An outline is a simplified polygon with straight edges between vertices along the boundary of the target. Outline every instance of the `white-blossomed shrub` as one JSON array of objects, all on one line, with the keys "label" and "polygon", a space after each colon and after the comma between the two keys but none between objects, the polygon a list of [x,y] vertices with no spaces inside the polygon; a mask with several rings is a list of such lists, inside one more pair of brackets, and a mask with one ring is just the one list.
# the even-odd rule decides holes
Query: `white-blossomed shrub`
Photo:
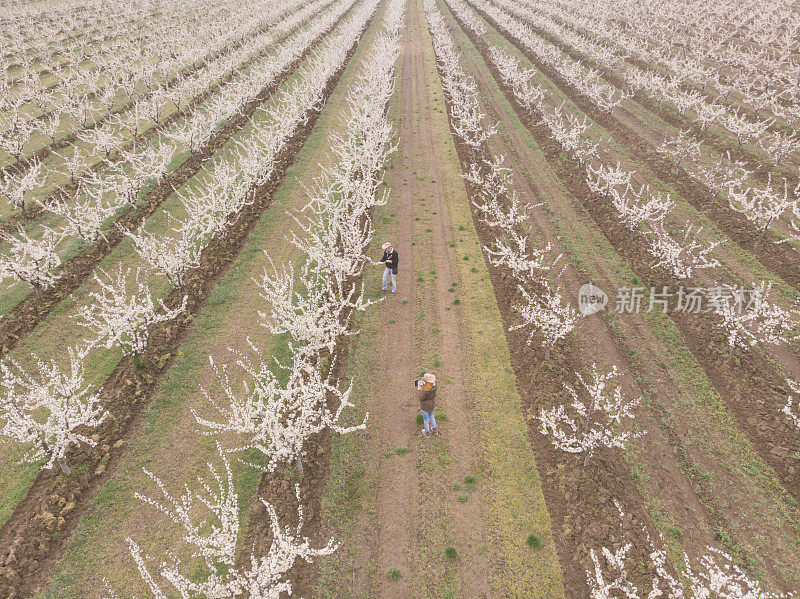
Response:
[{"label": "white-blossomed shrub", "polygon": [[301,473],[307,443],[310,438],[325,430],[345,434],[365,429],[368,413],[361,424],[342,427],[339,422],[345,409],[353,405],[348,401],[353,385],[343,388],[323,373],[319,365],[306,354],[292,348],[292,359],[281,378],[277,373],[282,369],[260,359],[254,361],[240,355],[237,365],[241,372],[235,378],[243,379],[239,389],[230,382],[227,365],[216,369],[221,393],[217,397],[206,392],[206,397],[219,416],[215,419],[193,412],[198,423],[206,434],[219,435],[231,433],[244,443],[228,451],[237,452],[256,450],[264,460],[263,464],[248,463],[258,469],[271,472],[279,466],[295,463]]},{"label": "white-blossomed shrub", "polygon": [[727,334],[727,340],[732,356],[737,348],[746,349],[760,344],[783,345],[797,338],[794,332],[800,319],[797,308],[784,308],[768,300],[773,283],[763,281],[752,286],[750,291],[751,297],[747,298],[743,297],[741,288],[725,285],[713,288],[707,292],[714,313],[721,317],[721,325]]},{"label": "white-blossomed shrub", "polygon": [[673,599],[786,599],[795,595],[764,590],[759,581],[751,577],[734,563],[730,555],[715,547],[707,546],[704,554],[698,559],[692,559],[687,553],[683,554],[684,569],[676,573],[671,572],[665,549],[654,547],[652,541],[648,564],[652,570],[647,588],[639,589],[631,579],[631,572],[641,567],[641,562],[636,562],[627,556],[633,545],[629,543],[614,550],[604,547],[598,551],[590,548],[591,569],[585,570],[591,599],[656,599],[662,597]]},{"label": "white-blossomed shrub", "polygon": [[544,284],[542,290],[535,296],[527,292],[524,287],[518,286],[523,302],[512,305],[512,309],[520,315],[521,323],[509,327],[510,331],[525,329],[530,329],[528,344],[532,344],[538,334],[542,339],[542,345],[545,349],[545,359],[550,359],[551,352],[555,345],[572,331],[581,317],[580,313],[569,303],[561,290],[551,288],[549,284]]},{"label": "white-blossomed shrub", "polygon": [[[797,407],[800,402],[795,398],[790,395],[787,398],[787,404],[783,407],[782,412],[793,426],[799,430],[800,430],[800,412]],[[794,381],[790,379],[787,379],[787,383],[793,393],[800,395],[800,382]]]},{"label": "white-blossomed shrub", "polygon": [[[180,597],[201,597],[205,599],[227,599],[238,597],[253,599],[278,599],[285,596],[292,596],[292,586],[286,575],[298,559],[313,563],[314,558],[332,554],[338,547],[331,538],[322,548],[313,548],[309,539],[301,535],[304,522],[302,507],[298,507],[298,525],[281,527],[273,506],[261,498],[269,516],[272,541],[268,554],[261,557],[251,553],[250,560],[238,565],[238,546],[242,540],[239,499],[235,490],[232,472],[224,452],[217,446],[225,472],[221,474],[209,463],[210,479],[199,478],[197,485],[198,491],[192,491],[187,487],[180,497],[173,496],[162,481],[148,470],[143,470],[160,488],[163,500],[156,500],[136,492],[136,497],[183,529],[183,539],[192,552],[192,556],[200,558],[205,566],[206,576],[198,577],[193,567],[184,567],[176,557],[155,565],[157,574],[152,573],[151,561],[133,539],[128,538],[129,551],[153,597],[157,598],[168,597],[159,578],[163,578]],[[299,487],[295,487],[295,494],[299,505]]]},{"label": "white-blossomed shrub", "polygon": [[635,416],[633,410],[639,403],[641,398],[630,399],[624,396],[620,387],[610,382],[618,376],[618,368],[614,365],[609,372],[602,374],[597,370],[597,365],[593,363],[591,378],[585,380],[580,373],[575,373],[580,383],[580,392],[567,384],[563,384],[573,399],[571,406],[574,413],[570,414],[564,405],[540,410],[541,433],[550,436],[554,446],[565,452],[584,455],[583,465],[586,466],[597,450],[604,447],[623,449],[629,440],[642,436],[645,432],[632,432],[627,421],[633,420]]},{"label": "white-blossomed shrub", "polygon": [[0,259],[0,281],[5,281],[9,279],[26,283],[32,287],[37,297],[41,297],[42,292],[52,287],[62,274],[57,268],[61,265],[61,259],[57,251],[57,247],[63,238],[60,233],[48,227],[44,227],[42,236],[37,239],[31,237],[27,231],[20,227],[15,235],[0,231],[0,239],[9,245]]},{"label": "white-blossomed shrub", "polygon": [[116,274],[110,275],[102,270],[92,278],[99,289],[88,294],[91,301],[82,305],[75,316],[79,323],[90,330],[96,336],[91,342],[93,346],[108,348],[120,347],[126,356],[140,357],[146,349],[151,326],[172,320],[184,311],[189,297],[184,296],[181,305],[171,310],[167,308],[162,300],[155,301],[140,268],[132,275],[132,269],[123,270],[121,265]]},{"label": "white-blossomed shrub", "polygon": [[100,404],[99,391],[84,381],[85,359],[89,346],[81,348],[68,348],[70,362],[68,370],[63,370],[54,360],[46,361],[34,356],[35,368],[25,369],[9,358],[0,362],[0,420],[2,427],[0,438],[5,441],[32,445],[23,460],[30,462],[44,461],[43,468],[49,469],[58,463],[63,473],[69,475],[71,471],[65,459],[69,447],[84,444],[94,446],[95,442],[91,437],[92,432],[108,415]]},{"label": "white-blossomed shrub", "polygon": [[682,231],[675,234],[664,224],[663,220],[650,222],[651,228],[648,234],[650,241],[647,247],[648,252],[656,259],[655,268],[663,268],[670,274],[670,284],[682,279],[690,279],[697,269],[712,269],[718,267],[720,262],[711,254],[720,242],[704,241],[700,236],[702,227],[695,230],[690,223],[686,223]]}]

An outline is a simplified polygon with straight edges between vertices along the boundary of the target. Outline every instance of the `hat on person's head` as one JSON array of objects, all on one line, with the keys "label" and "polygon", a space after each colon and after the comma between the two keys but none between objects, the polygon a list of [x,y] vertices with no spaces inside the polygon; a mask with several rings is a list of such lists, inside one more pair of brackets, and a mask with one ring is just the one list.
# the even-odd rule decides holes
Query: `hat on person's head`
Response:
[{"label": "hat on person's head", "polygon": [[382,245],[382,249],[385,250],[393,246],[391,242],[386,242]]},{"label": "hat on person's head", "polygon": [[432,384],[435,384],[436,380],[436,378],[434,374],[430,373],[425,373],[422,378],[425,381]]}]

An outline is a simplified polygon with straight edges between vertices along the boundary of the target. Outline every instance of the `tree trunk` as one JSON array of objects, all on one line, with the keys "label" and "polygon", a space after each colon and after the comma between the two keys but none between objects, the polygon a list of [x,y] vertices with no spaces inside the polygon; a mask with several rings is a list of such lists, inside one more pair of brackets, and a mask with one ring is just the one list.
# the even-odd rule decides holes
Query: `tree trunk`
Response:
[{"label": "tree trunk", "polygon": [[550,347],[548,346],[544,349],[546,349],[545,358],[545,360],[549,360],[550,358]]},{"label": "tree trunk", "polygon": [[298,472],[302,477],[303,474],[303,467],[302,462],[300,457],[298,456],[296,460],[296,464]]}]

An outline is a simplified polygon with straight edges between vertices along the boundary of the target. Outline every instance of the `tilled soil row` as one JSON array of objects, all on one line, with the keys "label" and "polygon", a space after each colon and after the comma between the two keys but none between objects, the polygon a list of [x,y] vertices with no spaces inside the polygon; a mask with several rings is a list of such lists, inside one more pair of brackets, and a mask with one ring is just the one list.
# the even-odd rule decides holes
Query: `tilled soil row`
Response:
[{"label": "tilled soil row", "polygon": [[[746,434],[763,460],[771,467],[788,492],[796,499],[800,499],[800,472],[789,460],[789,456],[800,449],[800,441],[781,413],[788,390],[783,379],[776,372],[773,365],[758,351],[743,352],[728,358],[729,351],[726,337],[711,314],[687,314],[671,312],[669,316],[678,327],[687,345],[722,400],[736,419],[739,429]],[[604,235],[626,261],[645,287],[669,287],[669,275],[652,269],[650,256],[636,240],[632,241],[628,231],[618,224],[615,211],[610,204],[598,200],[586,184],[576,161],[562,158],[561,148],[550,136],[547,128],[521,109],[514,99],[513,92],[505,86],[483,49],[478,46],[508,100],[537,143],[544,151],[550,166],[565,186],[582,204]]]},{"label": "tilled soil row", "polygon": [[[188,115],[202,103],[220,90],[224,85],[260,59],[266,56],[284,41],[295,33],[309,21],[305,21],[277,40],[267,49],[252,57],[239,65],[236,71],[232,71],[192,100],[183,111],[174,113],[136,139],[132,139],[110,153],[107,159],[101,160],[94,164],[81,176],[63,186],[41,201],[45,202],[62,200],[70,197],[71,193],[75,191],[80,182],[87,179],[91,173],[97,174],[109,166],[114,161],[120,158],[123,151],[128,150],[136,144],[150,139],[176,121]],[[17,213],[0,223],[0,232],[7,232],[33,220],[38,217],[44,212],[39,205],[32,209],[28,209],[25,213]],[[221,133],[225,128],[224,126],[220,131],[213,133],[208,145],[212,144],[215,136]],[[331,0],[319,10],[327,10],[336,0]],[[206,148],[200,148],[196,154],[202,153]],[[147,202],[149,193],[141,201]],[[296,64],[291,66],[289,70],[294,70]]]},{"label": "tilled soil row", "polygon": [[[76,41],[92,32],[98,32],[107,31],[111,29],[109,22],[105,22],[98,27],[96,26],[91,30],[87,28],[71,35],[66,35],[59,41],[54,39],[50,39],[48,45],[51,47],[59,42],[63,47],[56,50],[52,56],[68,56],[75,48],[64,49],[63,44],[72,41]],[[10,72],[23,66],[22,63],[18,62],[14,62],[7,65],[6,71]],[[85,23],[91,23],[96,21],[97,15],[90,10],[86,10],[88,14]],[[113,40],[118,39],[125,34],[121,33],[113,36],[104,36],[104,40]],[[135,23],[134,18],[129,16],[125,19],[128,26],[133,26]],[[3,58],[16,56],[16,52],[9,52],[2,55]],[[40,65],[39,74],[52,71]],[[35,38],[35,35],[30,35],[27,39],[28,43]],[[37,50],[37,54],[34,58],[39,62],[40,58]],[[73,15],[77,18],[80,14],[74,10]],[[16,79],[12,84],[16,84]],[[141,34],[136,38],[141,37]],[[119,23],[123,25],[126,23]]]},{"label": "tilled soil row", "polygon": [[[285,470],[276,469],[273,473],[264,472],[259,482],[257,496],[266,500],[273,506],[282,527],[297,525],[298,507],[294,492],[294,482],[300,485],[300,503],[304,512],[304,524],[302,536],[317,540],[321,532],[321,504],[329,474],[332,433],[328,428],[306,442],[306,451],[303,461],[303,472],[297,481],[290,480]],[[238,559],[243,565],[249,558],[250,554],[266,555],[269,551],[273,538],[270,518],[262,502],[257,502],[252,508],[241,552]],[[352,337],[346,335],[336,346],[332,354],[324,350],[317,356],[317,363],[330,379],[337,380],[347,371]],[[310,596],[313,591],[316,579],[316,565],[298,559],[287,575],[287,579],[292,581],[293,593],[298,596]],[[346,287],[343,295],[347,296],[351,289],[361,287],[364,278],[363,274],[349,283],[351,287]],[[338,406],[338,398],[328,395],[328,408],[335,410]],[[354,321],[345,314],[339,321],[350,323],[349,328],[354,327]],[[361,34],[368,30],[377,13],[373,13]],[[356,51],[358,43],[350,51],[348,58]],[[319,546],[327,541],[320,539]]]},{"label": "tilled soil row", "polygon": [[[528,21],[528,25],[540,35],[570,55],[573,59],[588,63],[591,67],[600,71],[607,80],[614,76],[614,83],[618,88],[622,85],[627,86],[626,82],[605,64],[597,61],[582,53],[577,49]],[[634,56],[626,56],[622,61],[643,71],[654,70],[663,76],[672,73],[661,65],[654,65]],[[690,84],[683,82],[678,86],[683,91],[701,93],[708,102],[712,102],[716,99],[701,89],[700,85],[695,83]],[[753,118],[764,119],[766,115],[760,113],[741,101],[736,101],[736,106],[742,113]],[[773,123],[769,130],[775,132],[793,133],[795,129],[783,123]],[[554,19],[548,15],[547,17],[580,34],[580,28],[561,20]],[[584,34],[597,39],[602,39],[593,33],[588,31]],[[648,95],[640,94],[651,102],[654,102]],[[784,106],[789,103],[782,99],[778,99]],[[730,99],[725,105],[731,106]]]},{"label": "tilled soil row", "polygon": [[[25,170],[26,163],[34,159],[43,160],[59,150],[71,146],[78,138],[78,134],[87,131],[93,130],[107,122],[113,117],[128,110],[137,102],[143,100],[154,93],[159,89],[171,87],[196,72],[206,64],[218,57],[229,48],[238,48],[249,40],[263,33],[271,27],[273,23],[263,25],[258,30],[249,33],[243,38],[233,44],[215,52],[201,61],[196,62],[170,78],[160,83],[157,87],[138,98],[115,108],[99,116],[90,124],[70,133],[63,138],[45,145],[40,148],[30,156],[0,168],[0,174],[8,174],[15,175]],[[98,96],[98,91],[92,91],[84,98],[88,101]],[[33,122],[45,119],[51,113],[46,113],[33,119]],[[262,53],[239,68],[244,68],[258,58],[267,54]],[[228,80],[238,73],[232,72],[224,80]],[[169,121],[165,121],[161,126],[165,126],[174,119],[170,117]],[[151,132],[159,129],[157,125]],[[194,108],[194,103],[188,108]],[[133,140],[126,145],[132,145]],[[218,86],[224,81],[220,81]]]},{"label": "tilled soil row", "polygon": [[[303,474],[295,481],[282,470],[263,474],[258,486],[257,495],[272,504],[282,527],[297,525],[298,507],[294,489],[295,482],[300,486],[300,504],[304,512],[304,523],[302,536],[312,539],[312,546],[323,546],[328,540],[320,537],[322,530],[320,517],[322,500],[329,474],[332,433],[328,428],[306,442],[306,454],[303,460]],[[239,561],[244,565],[250,558],[251,553],[259,556],[268,554],[273,538],[270,517],[260,501],[252,507]],[[286,576],[291,581],[294,595],[307,597],[312,595],[316,579],[316,564],[311,564],[299,559]],[[350,342],[349,336],[335,348],[333,355],[335,360],[326,372],[334,381],[347,371]],[[336,409],[337,405],[335,398],[329,398],[329,408]]]},{"label": "tilled soil row", "polygon": [[[111,415],[92,436],[98,445],[74,448],[66,459],[75,465],[73,475],[66,477],[53,470],[40,471],[25,499],[18,505],[0,533],[0,596],[12,599],[31,595],[44,583],[63,554],[72,532],[91,506],[91,500],[99,489],[110,477],[123,457],[125,440],[137,430],[162,376],[169,368],[186,338],[193,319],[201,310],[219,280],[232,264],[258,221],[271,204],[273,195],[283,182],[286,172],[313,129],[325,102],[335,87],[346,65],[347,60],[329,82],[323,93],[324,101],[309,113],[309,117],[281,152],[269,181],[253,190],[255,198],[230,228],[224,238],[213,241],[203,253],[198,267],[190,272],[184,289],[188,299],[186,310],[176,320],[154,328],[143,360],[147,367],[139,370],[130,358],[123,359],[109,378],[101,391],[102,404]],[[174,288],[164,302],[171,310],[181,304],[184,293]],[[348,55],[348,60],[355,49],[355,44]]]},{"label": "tilled soil row", "polygon": [[[698,123],[679,113],[676,108],[659,103],[644,92],[638,91],[633,93],[636,102],[672,126],[684,130],[688,129],[698,139],[721,154],[728,152],[735,158],[740,159],[745,163],[748,169],[753,171],[753,178],[762,184],[766,183],[768,170],[764,170],[765,156],[748,147],[737,148],[737,142],[722,133],[702,129]],[[527,25],[543,38],[573,59],[598,70],[604,78],[618,88],[631,91],[626,81],[607,66],[591,59],[552,35],[525,20]],[[499,27],[497,23],[477,7],[471,7],[495,27],[497,31],[534,62],[528,51],[520,44]],[[785,176],[791,189],[800,182],[800,176],[785,169],[781,176]],[[780,130],[788,133],[794,131],[791,127],[777,127],[773,125],[770,130]],[[651,67],[635,61],[636,67],[649,69]],[[575,92],[568,93],[574,102]],[[796,165],[796,159],[791,163]]]},{"label": "tilled soil row", "polygon": [[[682,475],[690,482],[703,510],[703,520],[710,529],[719,532],[727,529],[728,523],[711,491],[709,481],[702,476],[700,470],[696,467],[697,461],[688,450],[682,439],[686,433],[684,424],[675,421],[669,417],[664,417],[664,408],[658,403],[648,405],[659,424],[659,429],[667,441]],[[524,110],[515,101],[513,91],[504,84],[502,78],[491,60],[488,52],[485,47],[457,17],[453,15],[459,25],[479,51],[492,76],[521,121],[526,122],[523,118],[530,118]],[[605,329],[617,346],[624,347],[628,345],[621,332],[610,326],[606,314],[602,313],[598,316],[603,319]],[[624,373],[633,371],[633,365],[622,362],[618,364]],[[517,294],[516,287],[512,285],[511,294]],[[558,147],[550,148],[550,152],[559,152]],[[516,322],[512,320],[505,324],[511,325]],[[625,472],[626,480],[630,473]]]},{"label": "tilled soil row", "polygon": [[[551,361],[544,361],[542,352],[531,351],[524,331],[509,332],[508,328],[519,321],[512,308],[521,298],[516,282],[507,272],[496,267],[484,257],[500,311],[519,393],[527,412],[528,436],[536,457],[536,462],[552,524],[552,530],[563,574],[565,591],[568,597],[583,598],[589,595],[585,569],[592,567],[588,550],[633,543],[629,555],[633,563],[643,564],[651,550],[641,534],[643,530],[655,530],[649,515],[642,507],[640,496],[629,475],[629,471],[618,454],[611,452],[600,452],[583,468],[581,456],[573,456],[556,450],[545,435],[540,434],[535,417],[540,407],[550,407],[553,397],[565,397],[564,381],[575,381],[575,372],[583,371],[583,364],[567,343],[558,349]],[[492,245],[496,233],[482,221],[472,202],[479,196],[470,182],[464,181],[475,228],[482,245]],[[464,172],[475,161],[472,152],[453,131],[451,122],[451,131]],[[648,571],[641,567],[629,575],[633,581],[645,583]],[[625,515],[621,519],[615,499]],[[447,99],[448,114],[452,106]]]},{"label": "tilled soil row", "polygon": [[[575,92],[554,69],[543,63],[510,36],[500,29],[496,28],[503,37],[521,51],[535,67],[551,80],[585,114],[612,134],[614,140],[628,149],[663,181],[669,184],[692,206],[709,217],[730,239],[743,249],[754,255],[763,264],[793,286],[800,286],[800,253],[789,244],[774,244],[779,239],[771,229],[760,235],[754,225],[742,215],[712,198],[712,192],[691,176],[682,166],[677,174],[674,165],[658,154],[650,143],[617,118],[601,111],[593,104]],[[486,44],[479,40],[475,40],[476,45],[488,64],[492,64],[486,50]],[[485,13],[478,11],[488,22],[493,23]],[[502,78],[496,77],[500,83]]]},{"label": "tilled soil row", "polygon": [[319,45],[335,25],[322,33],[317,39],[286,71],[267,86],[223,127],[213,134],[206,146],[190,157],[164,179],[153,187],[140,201],[140,207],[123,214],[114,226],[105,232],[105,238],[86,248],[68,262],[63,276],[57,280],[53,287],[42,293],[38,299],[33,291],[10,311],[0,322],[0,356],[7,354],[51,312],[61,301],[70,295],[90,277],[99,263],[107,257],[126,237],[122,230],[133,230],[143,223],[145,219],[157,211],[163,202],[195,175],[199,172],[206,160],[225,145],[232,136],[247,123],[259,106],[270,99],[275,90],[291,77],[299,66]]}]

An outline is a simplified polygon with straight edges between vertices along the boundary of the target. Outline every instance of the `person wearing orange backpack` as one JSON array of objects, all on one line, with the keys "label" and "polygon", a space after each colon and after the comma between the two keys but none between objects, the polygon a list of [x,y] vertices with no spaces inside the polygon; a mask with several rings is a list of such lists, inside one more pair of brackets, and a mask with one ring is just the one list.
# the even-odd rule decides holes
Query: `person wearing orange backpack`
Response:
[{"label": "person wearing orange backpack", "polygon": [[422,412],[424,426],[422,433],[427,439],[431,434],[438,435],[438,427],[433,413],[435,408],[435,401],[437,388],[435,375],[431,373],[425,373],[422,378],[415,381],[415,386],[419,392],[420,407]]}]

